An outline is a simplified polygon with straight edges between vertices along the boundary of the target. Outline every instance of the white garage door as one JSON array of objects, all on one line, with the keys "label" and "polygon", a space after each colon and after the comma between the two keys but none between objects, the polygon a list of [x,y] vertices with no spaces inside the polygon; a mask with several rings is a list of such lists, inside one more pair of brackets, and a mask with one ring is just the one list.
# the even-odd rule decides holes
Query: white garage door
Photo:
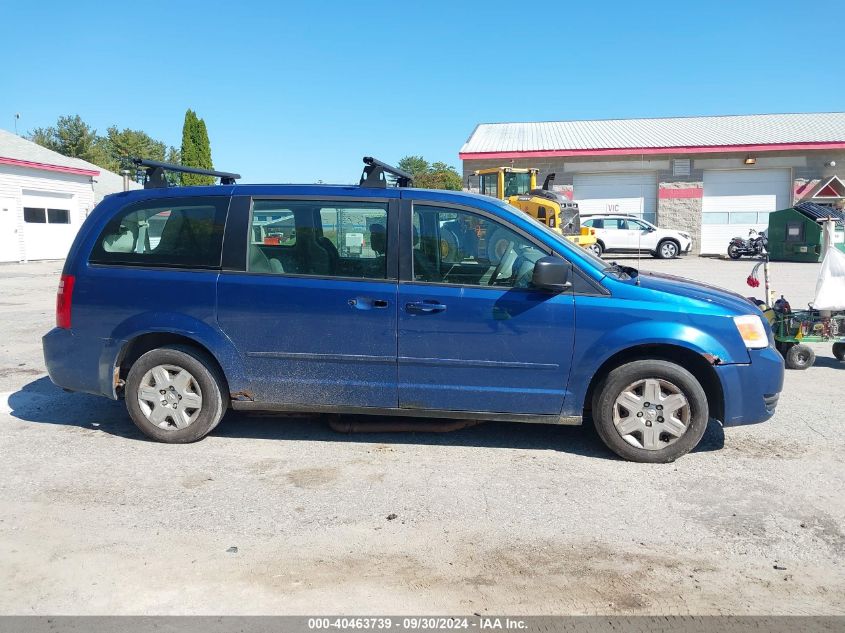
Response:
[{"label": "white garage door", "polygon": [[747,237],[750,229],[762,230],[768,228],[768,213],[789,207],[791,203],[792,185],[791,169],[756,169],[724,170],[705,171],[703,177],[701,254],[724,254],[731,238],[735,236]]},{"label": "white garage door", "polygon": [[25,192],[22,197],[25,253],[28,260],[49,259],[61,259],[66,257],[79,226],[79,221],[77,217],[75,200],[72,195],[46,192]]},{"label": "white garage door", "polygon": [[633,214],[653,222],[656,216],[657,196],[657,174],[653,172],[639,172],[637,173],[578,173],[574,175],[573,184],[574,188],[573,199],[578,202],[581,213],[586,215],[598,213],[614,213]]}]

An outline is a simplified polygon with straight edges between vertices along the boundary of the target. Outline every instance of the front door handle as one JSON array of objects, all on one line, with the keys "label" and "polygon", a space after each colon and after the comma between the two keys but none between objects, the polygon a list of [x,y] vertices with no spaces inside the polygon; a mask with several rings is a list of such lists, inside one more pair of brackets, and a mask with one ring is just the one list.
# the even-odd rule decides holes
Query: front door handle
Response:
[{"label": "front door handle", "polygon": [[405,308],[406,312],[414,314],[429,314],[440,313],[446,311],[447,306],[434,300],[430,300],[428,301],[412,302],[406,303]]}]

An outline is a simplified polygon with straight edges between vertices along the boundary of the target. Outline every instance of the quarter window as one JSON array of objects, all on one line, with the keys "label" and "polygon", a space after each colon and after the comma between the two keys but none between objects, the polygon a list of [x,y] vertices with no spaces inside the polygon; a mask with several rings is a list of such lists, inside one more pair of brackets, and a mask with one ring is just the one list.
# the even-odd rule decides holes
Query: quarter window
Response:
[{"label": "quarter window", "polygon": [[248,272],[378,279],[385,279],[387,275],[387,203],[361,202],[268,200],[255,200],[252,210],[247,268]]},{"label": "quarter window", "polygon": [[121,211],[107,224],[94,247],[90,259],[91,263],[192,268],[216,268],[220,266],[222,241],[228,197],[209,197],[207,198],[170,199],[133,205]]},{"label": "quarter window", "polygon": [[413,273],[415,281],[480,286],[530,288],[535,262],[548,254],[524,237],[513,230],[484,216],[468,212],[439,207],[415,205],[413,216]]}]

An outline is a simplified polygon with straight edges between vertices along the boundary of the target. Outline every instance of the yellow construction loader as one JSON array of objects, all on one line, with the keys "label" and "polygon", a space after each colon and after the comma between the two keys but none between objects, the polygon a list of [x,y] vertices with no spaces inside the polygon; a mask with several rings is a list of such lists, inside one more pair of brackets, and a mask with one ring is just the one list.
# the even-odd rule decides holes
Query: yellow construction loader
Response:
[{"label": "yellow construction loader", "polygon": [[567,239],[589,250],[597,241],[594,230],[581,226],[578,205],[550,189],[556,174],[548,174],[542,188],[538,188],[536,180],[539,169],[533,168],[494,167],[475,171],[474,174],[479,177],[479,192],[503,200],[525,212],[539,222],[562,235]]}]

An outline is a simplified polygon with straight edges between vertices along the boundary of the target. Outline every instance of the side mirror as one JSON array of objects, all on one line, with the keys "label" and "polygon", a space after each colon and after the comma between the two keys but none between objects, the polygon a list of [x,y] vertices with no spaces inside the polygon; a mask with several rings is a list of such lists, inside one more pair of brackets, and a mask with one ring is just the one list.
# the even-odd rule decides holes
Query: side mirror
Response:
[{"label": "side mirror", "polygon": [[570,279],[572,272],[572,265],[567,261],[557,257],[548,256],[540,259],[535,263],[533,274],[532,282],[535,287],[557,292],[561,292],[570,289],[572,286]]}]

